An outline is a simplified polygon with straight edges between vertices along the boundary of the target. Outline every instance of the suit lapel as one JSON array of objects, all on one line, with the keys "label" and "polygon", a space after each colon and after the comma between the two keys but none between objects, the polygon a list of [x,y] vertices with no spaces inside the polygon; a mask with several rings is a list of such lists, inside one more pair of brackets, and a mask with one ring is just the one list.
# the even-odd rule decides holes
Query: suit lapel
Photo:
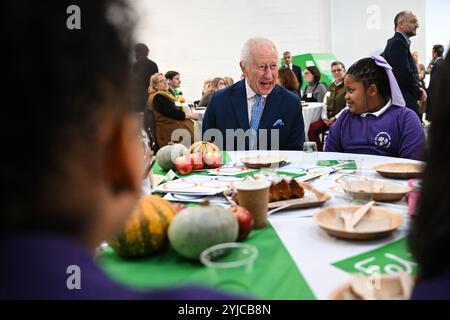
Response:
[{"label": "suit lapel", "polygon": [[245,80],[241,80],[241,81],[237,83],[234,88],[235,93],[231,95],[231,99],[234,110],[240,126],[244,131],[249,129],[248,109],[246,92],[245,85]]}]

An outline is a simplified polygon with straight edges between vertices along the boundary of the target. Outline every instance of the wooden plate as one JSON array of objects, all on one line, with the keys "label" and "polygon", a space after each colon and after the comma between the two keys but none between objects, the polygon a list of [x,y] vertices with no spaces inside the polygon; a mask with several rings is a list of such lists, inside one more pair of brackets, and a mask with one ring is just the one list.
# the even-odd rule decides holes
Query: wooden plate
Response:
[{"label": "wooden plate", "polygon": [[346,192],[350,192],[355,195],[356,198],[367,198],[367,194],[371,194],[373,200],[378,201],[394,201],[401,200],[407,193],[411,191],[411,188],[407,186],[398,183],[379,180],[374,180],[370,181],[362,181],[358,184],[350,185],[351,186],[344,185],[342,189]]},{"label": "wooden plate", "polygon": [[[338,287],[329,294],[328,299],[331,300],[363,300],[367,299],[374,300],[378,300],[409,299],[415,281],[413,277],[405,273],[389,275],[380,275],[380,279],[375,279],[373,275],[371,278],[362,275],[358,275],[352,278],[352,280]],[[373,287],[370,286],[371,283]]]},{"label": "wooden plate", "polygon": [[314,221],[329,234],[336,237],[353,240],[365,240],[385,237],[402,225],[403,221],[403,216],[399,213],[382,207],[372,206],[353,231],[346,231],[344,225],[344,221],[340,216],[340,212],[349,212],[353,213],[361,206],[355,205],[348,205],[350,206],[332,207],[321,210],[314,215]]},{"label": "wooden plate", "polygon": [[269,210],[284,206],[286,206],[286,209],[301,208],[305,208],[310,207],[319,206],[323,204],[331,198],[329,194],[321,192],[313,187],[308,183],[300,182],[298,179],[297,181],[305,190],[305,197],[301,198],[279,201],[269,202],[268,206]]},{"label": "wooden plate", "polygon": [[421,176],[424,169],[424,165],[420,164],[412,163],[387,163],[381,164],[372,168],[378,173],[384,177],[398,179],[409,179],[418,178]]},{"label": "wooden plate", "polygon": [[255,169],[265,168],[278,167],[287,160],[287,156],[277,156],[279,157],[271,156],[258,156],[254,157],[244,157],[239,160],[248,168]]}]

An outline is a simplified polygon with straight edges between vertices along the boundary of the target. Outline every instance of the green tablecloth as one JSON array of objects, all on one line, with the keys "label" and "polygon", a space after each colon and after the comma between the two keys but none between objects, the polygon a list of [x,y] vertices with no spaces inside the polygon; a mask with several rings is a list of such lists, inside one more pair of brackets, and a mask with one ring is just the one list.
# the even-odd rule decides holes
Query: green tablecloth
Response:
[{"label": "green tablecloth", "polygon": [[[198,284],[214,288],[214,281],[209,274],[208,269],[199,262],[187,260],[178,255],[172,248],[168,247],[164,252],[146,259],[136,260],[125,260],[119,257],[109,248],[98,257],[99,264],[111,277],[124,284],[138,289],[151,288],[164,288],[190,284]],[[250,295],[263,299],[315,299],[314,295],[273,228],[269,226],[259,230],[253,230],[245,242],[258,248],[259,254],[254,266],[249,285],[251,291]],[[166,175],[165,171],[156,164],[152,170],[156,174]],[[223,163],[228,163],[231,159],[227,152],[222,151]],[[196,172],[192,174],[207,174],[207,172]]]},{"label": "green tablecloth", "polygon": [[[190,284],[198,284],[210,287],[215,287],[207,269],[201,263],[184,259],[170,248],[158,255],[140,260],[124,260],[118,256],[109,248],[98,257],[99,264],[111,277],[124,284],[137,288],[164,288]],[[250,294],[261,299],[315,299],[314,295],[272,227],[268,225],[265,229],[253,230],[245,242],[256,246],[259,251],[259,255],[255,263],[249,286],[251,290]]]}]

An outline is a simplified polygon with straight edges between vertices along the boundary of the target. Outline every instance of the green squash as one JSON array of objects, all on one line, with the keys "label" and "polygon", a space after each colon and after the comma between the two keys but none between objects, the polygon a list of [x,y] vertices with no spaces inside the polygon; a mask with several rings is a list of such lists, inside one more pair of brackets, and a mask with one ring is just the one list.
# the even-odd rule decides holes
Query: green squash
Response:
[{"label": "green squash", "polygon": [[236,241],[239,229],[236,217],[231,211],[219,206],[200,206],[184,209],[175,216],[169,227],[168,236],[170,242],[175,251],[184,257],[191,259],[199,259],[201,252],[210,247],[217,244]]},{"label": "green squash", "polygon": [[168,146],[165,146],[158,151],[156,155],[156,161],[161,168],[165,170],[177,170],[174,163],[176,159],[181,156],[188,155],[190,151],[182,144],[176,144],[169,142]]}]

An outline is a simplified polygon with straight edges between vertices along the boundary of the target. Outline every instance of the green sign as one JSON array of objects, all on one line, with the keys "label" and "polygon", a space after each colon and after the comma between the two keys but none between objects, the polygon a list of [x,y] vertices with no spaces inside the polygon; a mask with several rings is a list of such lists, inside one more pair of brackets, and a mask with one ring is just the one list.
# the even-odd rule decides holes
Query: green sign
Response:
[{"label": "green sign", "polygon": [[405,237],[401,239],[368,252],[333,263],[334,266],[349,273],[362,273],[366,275],[371,275],[375,273],[382,274],[395,274],[401,272],[405,272],[411,275],[416,275],[417,265],[412,259],[407,247],[407,241]]},{"label": "green sign", "polygon": [[357,168],[356,161],[354,160],[320,160],[316,162],[318,166],[327,166],[325,167],[334,166],[341,166],[342,164],[342,169],[347,170],[356,170]]}]

